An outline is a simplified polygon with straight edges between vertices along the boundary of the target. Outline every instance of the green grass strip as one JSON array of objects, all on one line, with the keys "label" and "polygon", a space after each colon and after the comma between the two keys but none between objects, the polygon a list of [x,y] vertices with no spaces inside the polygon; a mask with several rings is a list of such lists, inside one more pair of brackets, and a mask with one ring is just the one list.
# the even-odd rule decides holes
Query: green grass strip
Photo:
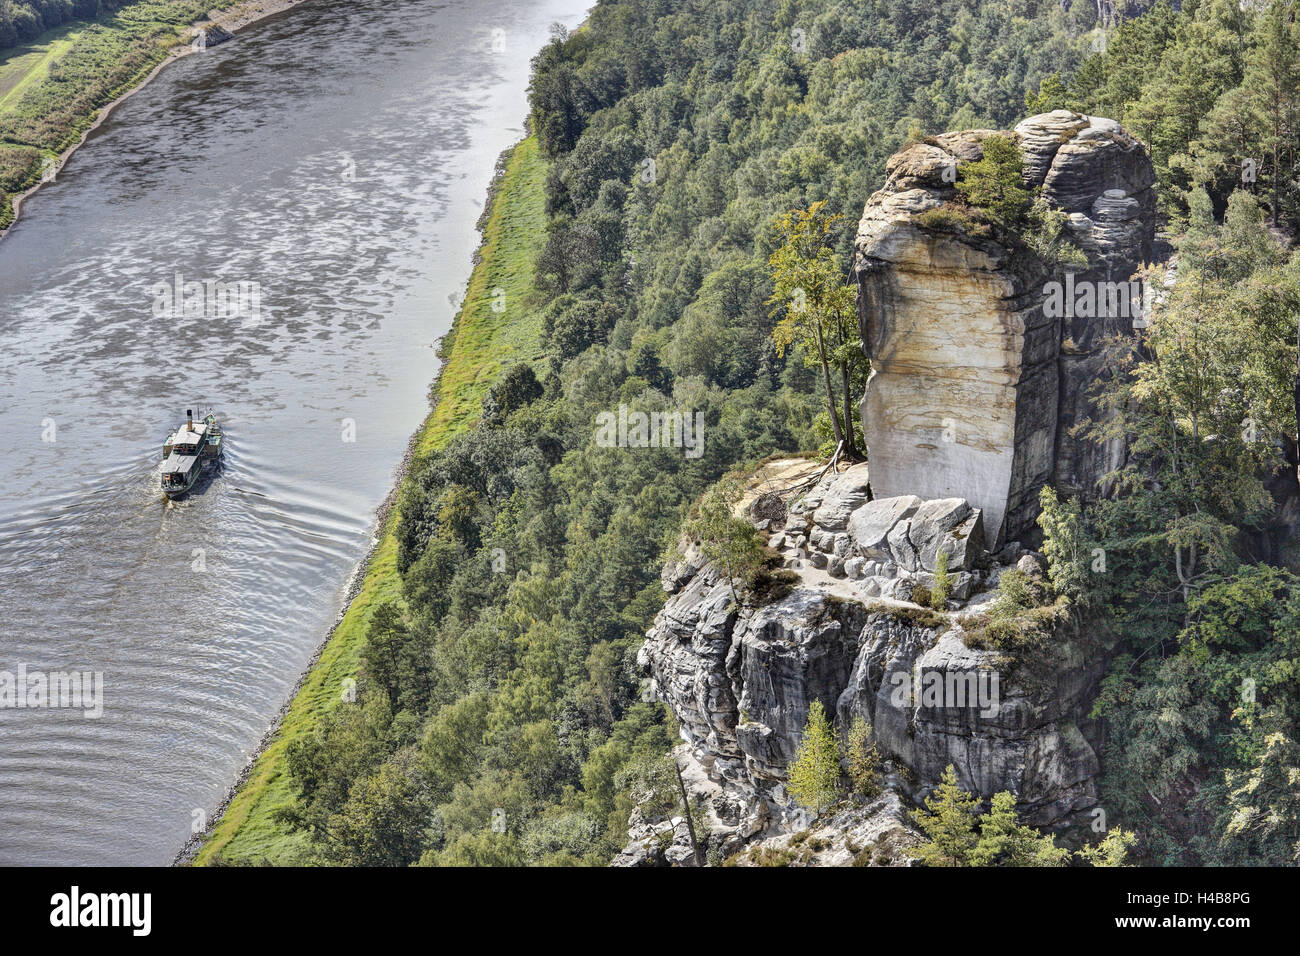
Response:
[{"label": "green grass strip", "polygon": [[[545,162],[532,136],[511,150],[502,179],[496,184],[480,250],[463,305],[444,344],[445,364],[433,389],[436,404],[417,433],[417,455],[437,448],[478,420],[482,400],[511,360],[535,358],[540,351],[541,322],[530,305],[536,257],[545,240]],[[284,764],[288,743],[312,731],[341,700],[344,679],[356,676],[359,655],[374,608],[382,602],[402,599],[396,564],[397,508],[392,508],[358,594],[293,701],[277,733],[257,759],[249,775],[197,854],[196,866],[217,862],[291,864],[307,859],[307,835],[289,833],[271,818],[275,810],[293,803],[294,793]]]}]

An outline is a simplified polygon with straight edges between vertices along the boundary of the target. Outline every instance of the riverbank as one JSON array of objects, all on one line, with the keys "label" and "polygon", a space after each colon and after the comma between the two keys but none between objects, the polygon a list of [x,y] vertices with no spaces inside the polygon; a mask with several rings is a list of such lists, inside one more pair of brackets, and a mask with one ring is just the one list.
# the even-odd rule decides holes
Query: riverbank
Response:
[{"label": "riverbank", "polygon": [[[196,836],[177,854],[177,864],[258,863],[291,864],[305,861],[310,850],[305,833],[290,833],[274,818],[277,810],[292,806],[296,795],[285,766],[286,750],[293,741],[313,731],[346,696],[374,609],[384,601],[401,601],[401,584],[396,565],[398,502],[411,463],[475,424],[483,399],[510,361],[534,356],[540,351],[541,319],[526,307],[532,296],[534,261],[545,240],[545,181],[547,166],[534,137],[529,137],[502,156],[480,224],[482,239],[463,303],[439,351],[445,361],[430,390],[432,409],[410,443],[397,475],[394,489],[377,515],[377,540],[351,584],[342,616],[290,696],[290,700],[216,811],[210,832]],[[492,309],[500,291],[520,308]]]},{"label": "riverbank", "polygon": [[18,219],[23,203],[56,176],[75,152],[118,105],[145,86],[168,64],[197,51],[191,44],[200,31],[217,27],[231,34],[308,2],[304,0],[249,0],[211,11],[203,0],[143,0],[98,20],[66,24],[0,56],[0,240]]}]

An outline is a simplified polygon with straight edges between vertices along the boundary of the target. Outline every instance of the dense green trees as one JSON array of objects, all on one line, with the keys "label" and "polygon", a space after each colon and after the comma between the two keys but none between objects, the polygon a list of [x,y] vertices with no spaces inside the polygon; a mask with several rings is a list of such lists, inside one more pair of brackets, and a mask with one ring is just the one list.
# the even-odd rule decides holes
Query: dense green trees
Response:
[{"label": "dense green trees", "polygon": [[1241,5],[1232,0],[1188,0],[1176,12],[1168,0],[1160,0],[1152,9],[1109,32],[1103,49],[1084,62],[1068,83],[1059,75],[1048,77],[1025,103],[1035,109],[1066,107],[1119,119],[1150,146],[1166,211],[1177,221],[1187,214],[1189,194],[1198,187],[1206,188],[1220,212],[1234,188],[1244,187],[1266,204],[1273,225],[1300,226],[1300,184],[1296,177],[1300,132],[1300,37],[1296,0],[1273,0],[1266,4]]},{"label": "dense green trees", "polygon": [[1300,808],[1293,796],[1297,777],[1296,654],[1300,623],[1293,537],[1267,530],[1296,491],[1294,386],[1300,295],[1298,264],[1267,231],[1258,199],[1242,188],[1229,195],[1222,225],[1214,221],[1208,183],[1188,196],[1187,227],[1179,242],[1179,280],[1151,313],[1141,338],[1116,344],[1116,375],[1101,386],[1098,398],[1107,413],[1093,429],[1098,438],[1123,438],[1130,455],[1112,475],[1115,493],[1084,508],[1045,493],[1042,519],[1052,583],[1095,630],[1112,631],[1118,651],[1094,711],[1108,726],[1103,764],[1103,808],[1137,834],[1135,850],[1145,861],[1186,864],[1281,864],[1300,859]]},{"label": "dense green trees", "polygon": [[[943,867],[985,866],[1048,867],[1068,865],[1071,857],[1070,850],[1056,845],[1055,840],[1020,822],[1015,811],[1016,797],[1006,790],[993,796],[986,811],[981,810],[982,801],[975,795],[960,789],[954,766],[948,765],[935,792],[926,799],[924,808],[912,812],[913,818],[928,839],[912,851],[912,855],[926,866]],[[1136,840],[1133,833],[1117,828],[1109,831],[1101,842],[1083,847],[1076,856],[1094,866],[1126,866],[1128,850]]]},{"label": "dense green trees", "polygon": [[[1146,859],[1277,861],[1296,840],[1290,781],[1300,734],[1283,682],[1295,673],[1293,580],[1265,574],[1250,523],[1265,517],[1274,444],[1294,441],[1294,269],[1265,230],[1259,208],[1293,223],[1293,126],[1273,159],[1256,89],[1242,90],[1243,77],[1279,75],[1264,33],[1294,26],[1221,0],[1187,0],[1179,12],[1164,3],[1110,31],[1105,50],[1095,50],[1093,5],[963,0],[604,0],[580,32],[558,33],[533,64],[532,121],[549,159],[547,244],[538,251],[536,309],[545,352],[519,356],[471,431],[417,462],[400,506],[399,553],[406,612],[376,616],[357,698],[289,756],[300,799],[288,821],[309,830],[321,859],[462,864],[602,864],[622,842],[633,796],[666,790],[657,762],[674,738],[661,707],[641,700],[635,649],[663,599],[658,566],[692,508],[721,476],[771,454],[834,444],[824,374],[773,349],[769,298],[788,299],[767,268],[789,209],[839,214],[822,237],[843,279],[856,215],[908,134],[1014,125],[1028,100],[1038,109],[1073,105],[1130,122],[1153,144],[1164,199],[1184,240],[1182,274],[1142,346],[1118,351],[1105,424],[1133,443],[1113,499],[1094,508],[1049,500],[1044,522],[1055,603],[1042,608],[1035,584],[1010,574],[985,634],[992,645],[1033,653],[1036,617],[1115,611],[1095,627],[1122,642],[1097,712],[1108,721],[1106,812],[1142,839],[1113,835],[1091,852],[1092,863],[1121,861],[1131,844]],[[941,856],[986,862],[1059,862],[1059,853],[1023,827],[1001,800],[976,831],[951,813]],[[702,455],[677,447],[610,447],[595,440],[597,415],[626,411],[703,413]],[[867,794],[876,759],[860,731],[849,739],[850,777]],[[1069,254],[1032,206],[1023,214],[1054,254]],[[423,829],[391,806],[398,794],[424,813]],[[1241,182],[1242,159],[1258,157],[1258,181]],[[843,421],[852,383],[830,402]]]},{"label": "dense green trees", "polygon": [[71,20],[92,18],[123,6],[128,0],[50,0],[0,0],[0,50],[35,39],[42,31],[51,29]]}]

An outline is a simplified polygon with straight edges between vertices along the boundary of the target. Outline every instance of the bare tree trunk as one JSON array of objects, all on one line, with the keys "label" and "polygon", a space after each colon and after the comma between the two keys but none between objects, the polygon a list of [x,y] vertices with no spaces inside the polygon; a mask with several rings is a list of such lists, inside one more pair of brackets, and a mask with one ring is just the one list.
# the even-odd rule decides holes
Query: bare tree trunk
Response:
[{"label": "bare tree trunk", "polygon": [[1279,162],[1279,139],[1276,135],[1274,139],[1273,158],[1272,220],[1272,225],[1275,229],[1279,227],[1279,212],[1280,208],[1279,189],[1279,181],[1281,177]]},{"label": "bare tree trunk", "polygon": [[851,460],[860,460],[862,456],[856,446],[856,440],[851,405],[850,371],[847,363],[842,363],[841,368],[845,422],[845,455]]},{"label": "bare tree trunk", "polygon": [[1296,370],[1295,381],[1291,388],[1291,405],[1295,407],[1297,432],[1294,437],[1291,446],[1295,460],[1289,454],[1286,461],[1291,464],[1291,482],[1294,486],[1300,479],[1300,470],[1296,470],[1300,463],[1300,325],[1296,325]]},{"label": "bare tree trunk", "polygon": [[696,867],[701,867],[705,865],[704,859],[700,851],[691,814],[691,810],[680,767],[675,756],[672,757],[683,805],[684,813]]},{"label": "bare tree trunk", "polygon": [[831,419],[836,440],[842,444],[845,440],[835,405],[835,400],[828,361],[827,361],[825,344],[819,322],[816,327],[818,350],[827,395],[828,409]]}]

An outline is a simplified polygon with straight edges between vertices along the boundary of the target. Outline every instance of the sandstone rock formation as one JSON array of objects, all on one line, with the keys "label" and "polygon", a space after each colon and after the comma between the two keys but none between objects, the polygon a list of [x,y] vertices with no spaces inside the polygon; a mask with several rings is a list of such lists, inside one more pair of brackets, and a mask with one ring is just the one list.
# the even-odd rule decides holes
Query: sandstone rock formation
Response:
[{"label": "sandstone rock formation", "polygon": [[[859,465],[827,478],[789,505],[785,522],[765,518],[774,548],[797,578],[785,595],[737,607],[723,574],[691,548],[664,573],[667,600],[638,656],[657,696],[672,706],[686,745],[680,755],[693,792],[709,796],[712,827],[728,853],[757,841],[774,853],[806,857],[785,839],[810,823],[783,786],[812,701],[820,701],[843,733],[857,716],[873,724],[875,742],[894,765],[886,788],[912,802],[922,798],[951,763],[964,787],[987,797],[1003,789],[1017,793],[1021,812],[1030,822],[1059,826],[1096,802],[1097,760],[1085,714],[1100,673],[1100,662],[1077,657],[1069,667],[1030,679],[1028,672],[1007,673],[1000,654],[966,647],[962,619],[982,607],[1004,567],[984,548],[981,512],[962,499],[864,498],[867,465]],[[843,862],[867,842],[895,848],[878,862],[902,863],[901,848],[916,841],[904,816],[888,801],[844,824],[865,836],[841,841],[832,861]],[[672,862],[684,852],[683,836],[663,821],[633,821],[633,843],[620,861],[624,866]],[[948,614],[914,604],[919,590],[941,587],[940,563],[947,564]],[[1011,565],[1022,555],[1013,547],[1002,555]]]},{"label": "sandstone rock formation", "polygon": [[[961,228],[958,217],[922,213],[952,211],[958,168],[982,155],[982,141],[994,131],[980,130],[946,134],[907,147],[888,161],[886,184],[866,203],[855,243],[861,336],[873,370],[860,409],[872,467],[872,488],[879,497],[965,498],[984,515],[984,531],[996,547],[1033,529],[1039,488],[1050,481],[1070,492],[1093,492],[1098,478],[1113,467],[1123,449],[1094,447],[1068,430],[1088,414],[1088,387],[1102,372],[1098,350],[1103,338],[1133,323],[1125,308],[1063,318],[1045,307],[1050,282],[1064,282],[1064,275],[1011,237]],[[1024,152],[1024,179],[1054,207],[1066,213],[1068,233],[1089,258],[1089,268],[1073,267],[1075,283],[1124,282],[1151,255],[1154,232],[1154,174],[1144,148],[1112,121],[1059,110],[1024,120],[1012,133]]]},{"label": "sandstone rock formation", "polygon": [[1121,291],[1114,302],[1100,303],[1092,315],[1074,314],[1062,318],[1062,347],[1057,361],[1059,399],[1053,482],[1062,493],[1096,495],[1098,479],[1121,464],[1125,450],[1118,442],[1103,446],[1070,432],[1079,421],[1097,417],[1088,393],[1092,385],[1107,372],[1101,347],[1105,339],[1133,329],[1147,303],[1140,297],[1126,303],[1122,287],[1144,263],[1153,261],[1156,201],[1154,169],[1144,148],[1115,121],[1058,110],[1022,121],[1015,130],[1025,154],[1028,185],[1041,187],[1047,201],[1068,214],[1067,228],[1090,262],[1087,270],[1057,270],[1053,280],[1065,283],[1064,271],[1074,271],[1072,287]]},{"label": "sandstone rock formation", "polygon": [[[1068,493],[1096,493],[1099,478],[1122,462],[1123,447],[1100,447],[1070,430],[1093,412],[1088,388],[1104,375],[1102,343],[1141,320],[1145,300],[1129,296],[1129,277],[1154,255],[1154,174],[1144,148],[1114,122],[1061,110],[1029,118],[1009,133],[1023,149],[1023,181],[1064,217],[1067,234],[1088,259],[1069,273],[1039,256],[1022,238],[980,222],[954,201],[960,165],[979,159],[991,130],[950,133],[910,145],[889,160],[886,183],[866,204],[854,244],[860,332],[872,369],[860,409],[870,459],[784,497],[765,483],[745,500],[749,513],[794,581],[738,608],[730,585],[689,541],[661,577],[669,597],[637,657],[655,692],[676,713],[684,743],[677,755],[690,791],[707,799],[712,846],[740,863],[904,863],[918,836],[905,810],[924,798],[951,764],[963,788],[987,798],[1004,789],[1015,793],[1021,818],[1039,826],[1065,829],[1097,803],[1097,730],[1088,715],[1106,659],[1104,641],[1074,632],[1069,618],[1049,608],[1050,644],[1018,658],[978,639],[1003,573],[1042,581],[1046,565],[1023,547],[1033,535],[1040,489],[1049,483]],[[872,801],[843,805],[830,820],[812,821],[785,789],[812,702],[820,701],[840,733],[864,718],[885,760],[884,792]],[[634,817],[622,865],[680,864],[693,856],[680,821]],[[1074,309],[1067,287],[1094,290],[1091,310]],[[1100,303],[1098,287],[1123,283],[1122,294]],[[1058,312],[1048,305],[1054,293],[1071,304]]]}]

